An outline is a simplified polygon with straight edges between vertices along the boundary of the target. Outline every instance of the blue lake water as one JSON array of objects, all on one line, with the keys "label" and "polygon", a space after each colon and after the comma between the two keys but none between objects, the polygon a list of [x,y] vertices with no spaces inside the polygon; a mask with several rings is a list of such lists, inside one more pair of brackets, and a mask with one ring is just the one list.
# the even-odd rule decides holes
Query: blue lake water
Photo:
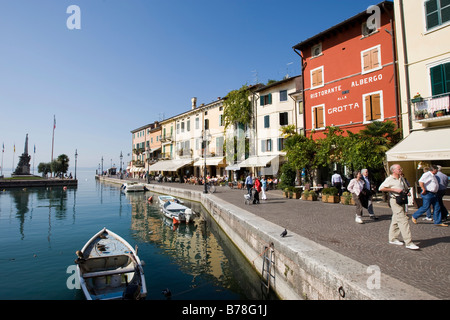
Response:
[{"label": "blue lake water", "polygon": [[81,249],[91,236],[104,227],[120,235],[133,246],[137,245],[139,257],[146,262],[144,267],[148,292],[147,300],[166,300],[161,290],[170,288],[173,300],[196,300],[205,299],[220,300],[275,299],[272,294],[267,295],[255,270],[198,203],[184,202],[200,215],[193,224],[174,227],[162,214],[156,200],[150,205],[146,200],[152,193],[123,194],[119,185],[100,183],[94,179],[95,169],[77,172],[79,184],[77,189],[48,188],[18,189],[0,190],[0,299],[44,300],[49,299],[75,300],[84,298],[81,290],[73,289],[73,278],[72,267],[76,258],[75,251]]}]

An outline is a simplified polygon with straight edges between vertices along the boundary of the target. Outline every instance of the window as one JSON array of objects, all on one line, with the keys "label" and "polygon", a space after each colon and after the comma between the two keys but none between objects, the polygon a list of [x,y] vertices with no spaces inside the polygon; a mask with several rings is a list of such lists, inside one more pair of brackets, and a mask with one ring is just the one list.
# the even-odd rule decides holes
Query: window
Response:
[{"label": "window", "polygon": [[363,95],[364,107],[364,121],[367,122],[377,120],[381,120],[382,118],[382,92],[375,92],[377,93],[372,93],[365,95]]},{"label": "window", "polygon": [[321,87],[324,85],[323,76],[323,66],[320,67],[312,70],[311,71],[311,88],[316,88]]},{"label": "window", "polygon": [[272,94],[267,94],[269,95],[260,96],[260,105],[262,106],[272,104]]},{"label": "window", "polygon": [[219,126],[224,126],[224,117],[222,113],[220,116],[219,114]]},{"label": "window", "polygon": [[287,90],[281,90],[279,94],[280,94],[280,101],[287,101]]},{"label": "window", "polygon": [[264,128],[269,128],[270,126],[270,117],[271,116],[267,115],[265,116],[264,117]]},{"label": "window", "polygon": [[361,56],[362,72],[363,74],[366,73],[381,69],[381,63],[380,46],[376,46],[376,47],[371,48],[361,52]]},{"label": "window", "polygon": [[187,122],[186,129],[188,133],[190,130],[190,120],[187,120]]},{"label": "window", "polygon": [[312,108],[312,115],[313,119],[312,120],[312,128],[315,129],[324,128],[325,126],[325,120],[324,109],[324,105],[320,105]]},{"label": "window", "polygon": [[425,2],[426,27],[428,30],[446,23],[450,21],[450,0],[430,0]]},{"label": "window", "polygon": [[430,68],[430,78],[431,82],[432,94],[434,96],[441,94],[448,93],[450,92],[450,62],[443,64]]},{"label": "window", "polygon": [[181,122],[181,131],[183,134],[185,127],[185,123],[184,122],[185,121]]},{"label": "window", "polygon": [[316,45],[311,48],[311,56],[314,57],[320,56],[322,53],[322,44],[320,43]]},{"label": "window", "polygon": [[267,152],[272,151],[272,140],[270,139],[263,139],[265,140],[261,140],[261,152]]},{"label": "window", "polygon": [[198,116],[195,120],[195,129],[199,129],[199,119]]},{"label": "window", "polygon": [[278,151],[282,151],[284,148],[284,138],[278,138]]},{"label": "window", "polygon": [[216,156],[222,156],[224,155],[224,151],[223,147],[224,143],[224,138],[223,136],[221,137],[216,137]]},{"label": "window", "polygon": [[176,131],[178,135],[180,132],[180,124],[179,123],[176,125],[177,128]]},{"label": "window", "polygon": [[279,114],[279,123],[281,126],[286,125],[288,125],[288,112],[283,112]]},{"label": "window", "polygon": [[203,129],[208,130],[209,128],[209,119],[205,119],[204,122],[205,120],[205,128]]}]

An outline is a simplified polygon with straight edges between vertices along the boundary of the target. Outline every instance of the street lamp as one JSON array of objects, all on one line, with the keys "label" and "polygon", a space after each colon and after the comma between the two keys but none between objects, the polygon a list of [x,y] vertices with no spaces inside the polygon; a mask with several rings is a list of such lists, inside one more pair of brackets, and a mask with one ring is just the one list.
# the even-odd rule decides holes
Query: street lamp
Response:
[{"label": "street lamp", "polygon": [[77,179],[77,157],[78,155],[77,150],[76,148],[75,155],[75,173],[74,177],[76,181]]},{"label": "street lamp", "polygon": [[206,161],[207,148],[207,144],[210,138],[209,129],[205,129],[203,132],[203,137],[204,155],[204,189],[203,193],[208,193],[207,188],[207,182],[206,178],[207,174]]},{"label": "street lamp", "polygon": [[121,150],[120,157],[120,179],[123,179],[122,174],[122,163],[123,155]]},{"label": "street lamp", "polygon": [[102,155],[101,162],[101,176],[103,176],[103,162],[104,160]]}]

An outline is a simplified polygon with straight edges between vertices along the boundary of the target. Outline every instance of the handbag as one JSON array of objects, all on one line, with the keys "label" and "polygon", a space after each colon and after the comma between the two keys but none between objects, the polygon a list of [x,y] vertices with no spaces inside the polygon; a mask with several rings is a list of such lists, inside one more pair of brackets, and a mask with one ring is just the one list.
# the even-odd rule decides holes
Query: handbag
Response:
[{"label": "handbag", "polygon": [[408,199],[407,192],[403,191],[402,191],[399,196],[395,196],[396,202],[399,205],[404,205],[408,203]]}]

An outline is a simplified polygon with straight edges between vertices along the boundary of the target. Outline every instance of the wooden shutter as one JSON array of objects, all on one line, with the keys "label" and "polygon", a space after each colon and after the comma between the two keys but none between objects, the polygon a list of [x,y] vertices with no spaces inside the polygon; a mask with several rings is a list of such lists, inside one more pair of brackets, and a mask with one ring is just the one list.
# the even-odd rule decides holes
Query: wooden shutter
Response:
[{"label": "wooden shutter", "polygon": [[322,85],[323,82],[322,77],[322,70],[321,68],[312,72],[312,87],[316,87]]},{"label": "wooden shutter", "polygon": [[265,152],[266,150],[265,149],[265,145],[266,141],[265,140],[261,140],[261,152]]},{"label": "wooden shutter", "polygon": [[381,96],[380,94],[376,94],[371,96],[371,100],[372,116],[372,120],[376,120],[381,119]]},{"label": "wooden shutter", "polygon": [[264,96],[260,96],[260,106],[264,106]]},{"label": "wooden shutter", "polygon": [[369,95],[365,97],[364,106],[365,104],[365,121],[371,121],[372,114],[371,109],[371,100]]},{"label": "wooden shutter", "polygon": [[379,67],[380,66],[379,55],[379,48],[375,48],[370,51],[371,61],[371,69],[374,69]]},{"label": "wooden shutter", "polygon": [[317,107],[313,109],[314,111],[314,118],[315,122],[314,124],[314,128],[320,128],[324,127],[324,120],[323,111],[323,107]]},{"label": "wooden shutter", "polygon": [[363,71],[367,71],[371,69],[371,59],[370,52],[364,52],[363,55]]}]

